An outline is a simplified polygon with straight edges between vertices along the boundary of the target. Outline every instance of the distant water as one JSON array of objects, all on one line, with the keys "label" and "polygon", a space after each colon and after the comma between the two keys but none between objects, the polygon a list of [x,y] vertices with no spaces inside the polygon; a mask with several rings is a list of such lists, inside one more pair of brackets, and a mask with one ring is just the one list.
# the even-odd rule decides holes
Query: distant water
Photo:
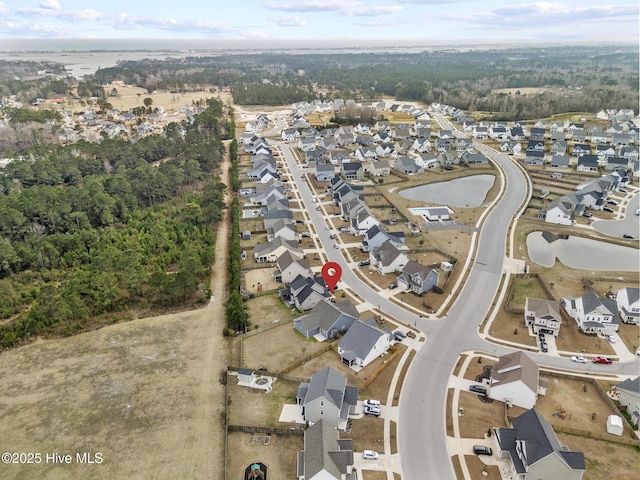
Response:
[{"label": "distant water", "polygon": [[449,181],[423,185],[399,191],[399,195],[410,200],[443,205],[447,205],[451,207],[458,207],[473,208],[482,205],[485,200],[487,194],[495,182],[495,176],[484,174],[465,177]]}]

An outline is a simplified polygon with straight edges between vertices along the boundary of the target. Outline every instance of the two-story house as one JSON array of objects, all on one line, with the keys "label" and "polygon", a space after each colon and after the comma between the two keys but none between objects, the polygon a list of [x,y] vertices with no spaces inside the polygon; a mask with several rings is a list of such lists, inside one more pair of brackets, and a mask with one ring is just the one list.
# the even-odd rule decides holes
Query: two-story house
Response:
[{"label": "two-story house", "polygon": [[602,333],[614,331],[618,332],[620,320],[620,316],[618,314],[616,301],[605,297],[600,297],[593,290],[589,290],[581,297],[573,298],[563,297],[561,303],[566,312],[576,321],[579,329],[586,333]]},{"label": "two-story house", "polygon": [[420,295],[429,291],[439,284],[439,275],[437,270],[423,265],[413,260],[409,260],[402,269],[401,273],[398,277],[397,282],[399,287],[403,287],[407,290],[418,295]]},{"label": "two-story house", "polygon": [[557,338],[562,321],[560,310],[559,302],[555,301],[551,301],[532,298],[527,298],[525,302],[524,316],[526,325],[532,327],[534,333],[552,334]]}]

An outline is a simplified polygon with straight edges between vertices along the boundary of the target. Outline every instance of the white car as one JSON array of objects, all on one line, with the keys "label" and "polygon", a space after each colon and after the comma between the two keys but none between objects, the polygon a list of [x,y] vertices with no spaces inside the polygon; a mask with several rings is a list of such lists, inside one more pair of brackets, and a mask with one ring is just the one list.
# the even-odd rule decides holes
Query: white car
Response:
[{"label": "white car", "polygon": [[338,249],[341,247],[337,244],[335,244],[332,246],[336,249]]},{"label": "white car", "polygon": [[363,401],[363,406],[366,407],[379,407],[381,406],[381,402],[378,400],[370,399],[368,399]]},{"label": "white car", "polygon": [[604,334],[605,338],[610,342],[608,343],[615,343],[615,337],[611,334]]},{"label": "white car", "polygon": [[373,416],[378,417],[381,415],[381,409],[380,407],[366,406],[364,408],[364,414]]},{"label": "white car", "polygon": [[587,360],[582,356],[572,356],[571,359],[572,362],[581,363],[587,363]]},{"label": "white car", "polygon": [[377,460],[379,455],[378,454],[376,451],[370,450],[364,450],[362,453],[362,458],[365,459],[370,459]]}]

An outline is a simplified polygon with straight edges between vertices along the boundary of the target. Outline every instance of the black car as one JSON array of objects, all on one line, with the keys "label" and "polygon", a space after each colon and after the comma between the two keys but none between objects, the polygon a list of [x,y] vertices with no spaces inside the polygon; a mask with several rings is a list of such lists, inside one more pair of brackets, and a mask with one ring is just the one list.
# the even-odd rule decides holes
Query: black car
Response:
[{"label": "black car", "polygon": [[479,385],[473,384],[469,386],[469,391],[472,392],[484,395],[488,394],[487,393],[487,388],[483,385]]},{"label": "black car", "polygon": [[603,207],[602,210],[609,213],[614,213],[614,210],[609,207]]},{"label": "black car", "polygon": [[358,266],[368,266],[370,265],[370,261],[366,260],[367,261],[360,261],[358,264]]},{"label": "black car", "polygon": [[543,353],[547,353],[548,351],[548,347],[546,343],[541,343],[541,350]]},{"label": "black car", "polygon": [[591,218],[592,216],[592,214],[587,212],[586,212],[581,215],[586,218]]},{"label": "black car", "polygon": [[624,234],[623,237],[623,238],[628,239],[634,239],[634,237],[633,236],[628,234]]}]

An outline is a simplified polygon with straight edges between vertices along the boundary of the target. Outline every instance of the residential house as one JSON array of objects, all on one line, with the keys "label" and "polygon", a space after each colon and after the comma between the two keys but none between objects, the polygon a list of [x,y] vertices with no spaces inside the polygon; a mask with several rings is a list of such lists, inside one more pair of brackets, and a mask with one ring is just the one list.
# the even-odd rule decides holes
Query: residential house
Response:
[{"label": "residential house", "polygon": [[314,137],[301,137],[298,141],[298,148],[301,150],[305,152],[311,151],[316,149],[316,141]]},{"label": "residential house", "polygon": [[371,175],[375,177],[386,176],[390,175],[391,168],[388,161],[373,161],[364,167],[367,172]]},{"label": "residential house", "polygon": [[583,144],[577,143],[573,145],[573,150],[572,152],[574,156],[579,157],[590,154],[591,150],[590,146],[587,144]]},{"label": "residential house", "polygon": [[353,439],[340,439],[338,430],[328,422],[321,420],[304,430],[304,449],[298,452],[297,461],[297,480],[355,480]]},{"label": "residential house", "polygon": [[324,150],[318,150],[311,150],[305,152],[305,162],[307,166],[323,165],[326,164],[326,158]]},{"label": "residential house", "polygon": [[387,240],[379,247],[370,251],[369,256],[370,265],[376,268],[381,275],[395,272],[399,272],[409,261],[408,256],[404,252],[399,250],[391,241]]},{"label": "residential house", "polygon": [[379,222],[366,205],[362,204],[364,207],[358,209],[350,215],[349,229],[352,234],[356,236],[363,236],[373,225],[379,225]]},{"label": "residential house", "polygon": [[520,154],[522,149],[522,144],[518,142],[514,141],[506,141],[500,143],[499,147],[502,152],[510,152],[514,154]]},{"label": "residential house", "polygon": [[488,127],[476,125],[473,130],[473,137],[478,140],[485,140],[489,138],[489,131]]},{"label": "residential house", "polygon": [[626,287],[618,290],[616,297],[616,302],[620,317],[622,322],[632,324],[640,325],[640,289],[636,287]]},{"label": "residential house", "polygon": [[523,141],[525,138],[525,133],[522,127],[520,126],[515,126],[511,128],[510,132],[510,136],[512,140],[517,141]]},{"label": "residential house", "polygon": [[551,160],[550,165],[553,168],[569,168],[570,162],[570,157],[566,155],[554,155]]},{"label": "residential house", "polygon": [[430,152],[432,148],[432,144],[430,139],[427,137],[420,137],[415,139],[413,145],[413,149],[421,153]]},{"label": "residential house", "polygon": [[417,165],[415,161],[411,158],[404,156],[396,158],[393,169],[405,174],[413,174],[422,173],[423,169]]},{"label": "residential house", "polygon": [[375,147],[376,154],[378,157],[389,158],[397,155],[396,150],[394,144],[390,143],[381,143]]},{"label": "residential house", "polygon": [[605,170],[610,171],[617,169],[622,169],[626,171],[629,166],[629,162],[626,158],[618,157],[609,157],[606,161]]},{"label": "residential house", "polygon": [[360,134],[356,136],[355,141],[358,144],[362,146],[372,146],[376,143],[371,134]]},{"label": "residential house", "polygon": [[255,262],[259,263],[276,262],[278,258],[288,250],[294,255],[301,259],[304,255],[304,251],[298,247],[298,242],[293,240],[287,240],[281,237],[276,237],[270,243],[258,244],[254,247],[254,258]]},{"label": "residential house", "polygon": [[489,128],[488,133],[491,138],[497,141],[506,141],[509,137],[507,129],[503,126],[495,125],[490,127]]},{"label": "residential house", "polygon": [[545,128],[541,128],[535,127],[531,129],[529,138],[531,139],[529,140],[534,140],[538,141],[540,140],[544,141],[546,131]]},{"label": "residential house", "polygon": [[540,333],[553,335],[557,338],[562,321],[560,310],[559,302],[532,298],[527,298],[525,302],[524,316],[526,325],[532,327],[533,332],[536,334]]},{"label": "residential house", "polygon": [[432,153],[421,153],[414,158],[416,165],[424,170],[434,168],[438,166],[438,161],[436,156]]},{"label": "residential house", "polygon": [[553,155],[564,155],[567,151],[567,142],[564,140],[557,140],[552,143],[551,147],[550,152]]},{"label": "residential house", "polygon": [[570,226],[575,225],[575,217],[579,215],[583,212],[584,208],[582,205],[574,203],[566,196],[551,200],[548,206],[540,210],[538,217],[544,219],[546,223],[551,223]]},{"label": "residential house", "polygon": [[639,154],[638,147],[634,146],[626,146],[620,148],[620,152],[619,155],[624,158],[628,159],[630,162],[637,161],[639,158]]},{"label": "residential house", "polygon": [[399,247],[404,244],[404,232],[393,233],[382,230],[379,225],[374,225],[365,232],[362,244],[362,249],[365,253],[379,248],[384,242],[389,241],[396,247]]},{"label": "residential house", "polygon": [[598,172],[598,163],[596,155],[584,154],[586,155],[579,156],[577,165],[576,170],[582,172]]},{"label": "residential house", "polygon": [[450,150],[451,150],[452,140],[449,138],[436,138],[436,140],[435,149],[439,152],[446,152]]},{"label": "residential house", "polygon": [[488,395],[492,399],[527,409],[531,408],[535,405],[538,395],[546,393],[546,382],[539,379],[539,367],[527,354],[521,351],[517,351],[510,354],[501,356],[496,364],[491,368]]},{"label": "residential house", "polygon": [[631,135],[626,133],[613,133],[611,143],[615,146],[627,146],[633,144],[633,139]]},{"label": "residential house", "polygon": [[391,143],[393,139],[392,135],[391,135],[390,131],[382,130],[377,132],[377,133],[373,135],[373,140],[378,143]]},{"label": "residential house", "polygon": [[607,158],[612,157],[616,155],[616,150],[613,146],[605,144],[596,145],[595,154],[598,158],[599,162],[603,163],[606,162]]},{"label": "residential house", "polygon": [[372,147],[361,147],[356,150],[354,155],[357,160],[361,162],[376,160],[377,156],[376,149]]},{"label": "residential house", "polygon": [[441,166],[451,165],[455,165],[459,164],[459,157],[456,153],[448,151],[443,152],[439,152],[436,157],[438,162]]},{"label": "residential house", "polygon": [[318,145],[321,148],[328,151],[340,149],[341,144],[339,144],[336,138],[332,137],[324,137],[319,140]]},{"label": "residential house", "polygon": [[562,300],[562,305],[567,313],[577,322],[579,329],[586,333],[602,333],[614,331],[618,331],[620,320],[617,305],[615,300],[599,296],[593,290],[589,290],[581,297],[574,298],[564,297]]},{"label": "residential house", "polygon": [[332,165],[340,165],[343,163],[348,163],[350,160],[349,153],[345,150],[337,149],[329,152],[329,160]]},{"label": "residential house", "polygon": [[380,329],[377,325],[375,318],[371,318],[363,322],[359,321],[353,322],[338,344],[338,350],[342,363],[357,371],[365,367],[379,356],[385,354],[388,350],[391,344],[393,337],[388,328]]},{"label": "residential house", "polygon": [[276,263],[277,269],[274,273],[274,281],[283,283],[286,285],[290,284],[298,275],[312,277],[313,273],[306,258],[300,258],[292,253],[291,251],[287,250],[277,259]]},{"label": "residential house", "polygon": [[528,142],[526,151],[527,153],[535,151],[536,152],[544,152],[544,148],[545,144],[544,141],[540,140],[529,140]]},{"label": "residential house", "polygon": [[531,150],[531,151],[528,150],[525,155],[525,163],[528,165],[542,166],[544,162],[544,151]]},{"label": "residential house", "polygon": [[344,178],[348,180],[364,180],[364,171],[363,166],[361,162],[351,162],[342,164],[341,168],[341,172]]},{"label": "residential house", "polygon": [[631,423],[637,427],[640,426],[640,377],[636,377],[635,379],[627,379],[616,385],[616,390],[618,393],[618,401],[620,405],[626,407],[626,411],[631,421]]},{"label": "residential house", "polygon": [[345,377],[330,366],[312,375],[310,382],[304,382],[300,384],[296,396],[298,405],[302,406],[302,415],[306,423],[315,424],[321,420],[342,431],[346,430],[349,414],[354,414],[359,392],[358,387],[347,386]]},{"label": "residential house", "polygon": [[586,131],[583,129],[576,129],[571,132],[570,130],[570,137],[573,142],[585,143],[586,139]]},{"label": "residential house", "polygon": [[539,412],[532,408],[511,421],[511,428],[494,428],[494,437],[499,447],[499,459],[511,461],[511,471],[505,476],[517,480],[581,480],[586,468],[583,452],[574,452],[560,444],[551,425]]},{"label": "residential house", "polygon": [[300,311],[306,311],[311,309],[322,301],[331,297],[331,295],[324,281],[321,277],[310,277],[303,275],[298,275],[287,287],[279,291],[280,297],[291,305],[293,305]]},{"label": "residential house", "polygon": [[566,141],[566,135],[564,131],[559,130],[557,131],[552,131],[550,134],[550,139],[552,143],[559,140]]},{"label": "residential house", "polygon": [[428,292],[438,285],[439,279],[439,274],[437,270],[423,265],[413,260],[409,260],[402,269],[397,281],[399,287],[403,287],[407,290],[418,295]]},{"label": "residential house", "polygon": [[465,151],[461,156],[462,162],[468,165],[484,165],[489,163],[488,158],[483,154],[479,152],[473,152]]},{"label": "residential house", "polygon": [[298,240],[298,235],[296,229],[296,224],[291,222],[290,219],[278,218],[266,228],[267,234],[267,239],[269,242],[273,240],[277,237],[281,237],[288,241]]},{"label": "residential house", "polygon": [[474,152],[473,142],[470,138],[464,137],[459,137],[455,139],[455,148],[456,152],[461,153],[469,151],[470,152]]},{"label": "residential house", "polygon": [[329,181],[335,177],[335,172],[333,164],[319,164],[315,166],[315,176],[317,181]]},{"label": "residential house", "polygon": [[306,338],[310,338],[314,337],[319,340],[332,340],[341,334],[344,334],[350,327],[359,318],[359,314],[355,306],[348,300],[346,300],[335,304],[328,301],[322,301],[318,303],[306,314],[294,319],[294,328]]}]

